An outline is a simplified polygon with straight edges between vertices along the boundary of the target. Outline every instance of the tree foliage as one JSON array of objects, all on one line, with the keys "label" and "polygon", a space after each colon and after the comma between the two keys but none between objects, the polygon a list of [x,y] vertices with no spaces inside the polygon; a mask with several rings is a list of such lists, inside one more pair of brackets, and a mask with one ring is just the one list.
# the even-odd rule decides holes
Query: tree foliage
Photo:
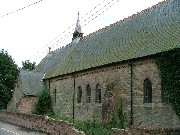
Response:
[{"label": "tree foliage", "polygon": [[180,48],[178,48],[170,51],[159,54],[156,58],[156,62],[160,71],[160,75],[162,80],[163,87],[163,91],[167,92],[169,96],[170,103],[172,104],[173,108],[180,119],[180,97],[179,99],[180,93]]},{"label": "tree foliage", "polygon": [[4,51],[3,48],[0,52],[0,109],[5,109],[7,107],[8,101],[11,99],[12,95],[12,91],[10,90],[13,90],[15,85],[18,74],[19,73],[17,65],[15,63],[11,57],[12,56],[9,56],[7,51]]},{"label": "tree foliage", "polygon": [[24,63],[22,60],[22,67],[23,65],[22,69],[34,70],[36,66],[36,63],[34,61],[33,63],[28,60],[27,59]]}]

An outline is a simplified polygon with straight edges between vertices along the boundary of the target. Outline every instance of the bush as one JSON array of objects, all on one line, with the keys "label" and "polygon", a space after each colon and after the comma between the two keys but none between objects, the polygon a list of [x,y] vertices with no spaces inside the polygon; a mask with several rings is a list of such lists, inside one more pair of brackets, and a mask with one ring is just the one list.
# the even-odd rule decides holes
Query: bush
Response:
[{"label": "bush", "polygon": [[33,112],[34,113],[40,115],[44,115],[48,114],[53,113],[51,106],[51,98],[49,92],[45,90],[44,90],[37,96],[38,100],[37,98],[37,104],[36,102],[35,108]]},{"label": "bush", "polygon": [[111,125],[111,123],[106,125],[102,125],[102,124],[96,121],[92,121],[88,120],[84,121],[75,121],[70,117],[66,117],[58,115],[54,113],[54,114],[47,115],[50,117],[56,120],[60,120],[67,121],[71,123],[74,123],[75,128],[79,130],[79,131],[83,131],[86,135],[110,135],[111,131],[111,128],[115,126]]},{"label": "bush", "polygon": [[80,131],[84,131],[86,135],[110,135],[111,131],[111,125],[102,125],[102,124],[95,121],[76,121],[75,124],[75,128],[79,130]]},{"label": "bush", "polygon": [[118,128],[123,129],[125,129],[125,127],[127,123],[127,117],[125,112],[124,111],[122,100],[121,99],[121,103],[120,106],[118,110],[118,118],[120,122],[118,126]]}]

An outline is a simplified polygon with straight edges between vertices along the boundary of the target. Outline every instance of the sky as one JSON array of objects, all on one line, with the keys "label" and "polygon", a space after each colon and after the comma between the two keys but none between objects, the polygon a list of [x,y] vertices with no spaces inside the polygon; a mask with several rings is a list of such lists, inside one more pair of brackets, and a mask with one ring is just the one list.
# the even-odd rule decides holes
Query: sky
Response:
[{"label": "sky", "polygon": [[0,0],[0,50],[3,49],[7,51],[12,57],[17,65],[20,67],[22,66],[22,61],[29,60],[38,64],[42,59],[49,51],[49,47],[51,47],[51,51],[66,45],[72,41],[72,34],[74,30],[78,15],[79,10],[80,25],[81,23],[82,31],[85,36],[97,30],[135,14],[160,2],[164,0]]}]

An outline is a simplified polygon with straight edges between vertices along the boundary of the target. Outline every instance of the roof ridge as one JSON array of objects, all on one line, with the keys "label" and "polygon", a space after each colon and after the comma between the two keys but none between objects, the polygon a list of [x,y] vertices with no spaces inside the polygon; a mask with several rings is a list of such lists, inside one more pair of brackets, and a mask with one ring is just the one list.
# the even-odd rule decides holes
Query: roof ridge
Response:
[{"label": "roof ridge", "polygon": [[109,25],[99,29],[93,32],[88,34],[89,35],[84,36],[82,40],[84,40],[91,36],[96,34],[97,33],[109,28],[118,24],[123,23],[123,22],[131,19],[136,16],[140,15],[141,13],[145,13],[152,9],[157,8],[163,4],[169,1],[172,1],[170,0],[162,0],[164,1],[159,2],[156,4],[141,11],[134,14],[123,19]]}]

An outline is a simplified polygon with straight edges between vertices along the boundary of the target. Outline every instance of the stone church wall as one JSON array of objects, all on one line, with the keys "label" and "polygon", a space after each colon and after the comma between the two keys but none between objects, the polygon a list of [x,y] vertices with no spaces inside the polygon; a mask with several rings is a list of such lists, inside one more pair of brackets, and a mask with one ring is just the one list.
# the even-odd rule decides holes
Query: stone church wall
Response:
[{"label": "stone church wall", "polygon": [[22,84],[19,76],[17,79],[17,82],[13,92],[13,96],[9,102],[7,106],[7,110],[10,111],[14,112],[18,111],[17,108],[21,100],[24,96],[25,95],[21,92],[23,91]]},{"label": "stone church wall", "polygon": [[[50,92],[51,94],[53,107],[55,112],[63,116],[69,116],[79,120],[98,120],[102,122],[106,122],[111,120],[113,115],[117,116],[117,111],[120,105],[121,100],[123,102],[124,110],[128,117],[128,121],[130,121],[131,112],[131,66],[127,63],[119,63],[121,64],[112,65],[107,67],[103,67],[74,74],[76,75],[69,75],[62,77],[58,77],[50,80],[46,80],[47,84],[50,88]],[[145,59],[132,62],[132,73],[133,105],[133,119],[134,125],[143,125],[151,127],[179,127],[180,123],[178,118],[173,111],[170,105],[166,105],[162,103],[162,93],[161,82],[155,62],[151,59]],[[150,79],[152,83],[152,103],[147,104],[143,103],[144,96],[144,92],[143,83],[146,78]],[[101,87],[102,103],[95,103],[96,86],[99,83]],[[91,89],[91,102],[86,104],[86,88],[88,84]],[[82,89],[82,102],[80,103],[77,102],[77,92],[80,85]],[[73,108],[73,93],[74,95],[74,111]],[[75,85],[75,91],[73,90]]]},{"label": "stone church wall", "polygon": [[[134,74],[133,75],[133,97],[134,105],[133,103],[134,113],[134,124],[139,126],[144,125],[154,128],[157,127],[161,127],[165,128],[172,127],[176,127],[174,128],[180,127],[180,121],[178,117],[172,109],[171,105],[169,104],[163,103],[162,98],[162,93],[161,80],[158,72],[159,72],[154,61],[150,60],[151,61],[146,61],[142,63],[140,62],[136,63],[136,64],[133,69]],[[152,103],[143,103],[144,95],[143,87],[143,83],[146,78],[150,79],[152,83]]]},{"label": "stone church wall", "polygon": [[[129,102],[130,100],[130,67],[126,64],[116,66],[112,66],[108,68],[97,69],[92,71],[90,71],[85,74],[83,73],[79,75],[76,79],[76,85],[77,87],[81,86],[83,91],[82,102],[83,103],[78,104],[77,101],[77,95],[76,98],[76,108],[75,110],[77,119],[99,119],[99,120],[103,119],[104,122],[109,121],[110,117],[108,116],[112,116],[113,112],[112,110],[116,109],[118,107],[118,103],[121,98],[124,102],[124,106],[126,107],[126,110],[130,110]],[[96,87],[97,84],[100,84],[102,93],[102,103],[95,103],[95,99]],[[91,96],[91,103],[86,103],[86,88],[88,84],[91,88],[92,91]]]},{"label": "stone church wall", "polygon": [[59,79],[51,81],[49,87],[50,85],[50,93],[51,97],[52,105],[54,109],[55,113],[60,114],[63,116],[65,116],[72,117],[73,113],[73,99],[74,79],[70,76],[67,78],[60,78],[60,81]]},{"label": "stone church wall", "polygon": [[19,103],[19,105],[17,107],[18,112],[23,113],[32,114],[32,113],[34,110],[35,104],[37,101],[37,97],[33,96],[24,96]]}]

